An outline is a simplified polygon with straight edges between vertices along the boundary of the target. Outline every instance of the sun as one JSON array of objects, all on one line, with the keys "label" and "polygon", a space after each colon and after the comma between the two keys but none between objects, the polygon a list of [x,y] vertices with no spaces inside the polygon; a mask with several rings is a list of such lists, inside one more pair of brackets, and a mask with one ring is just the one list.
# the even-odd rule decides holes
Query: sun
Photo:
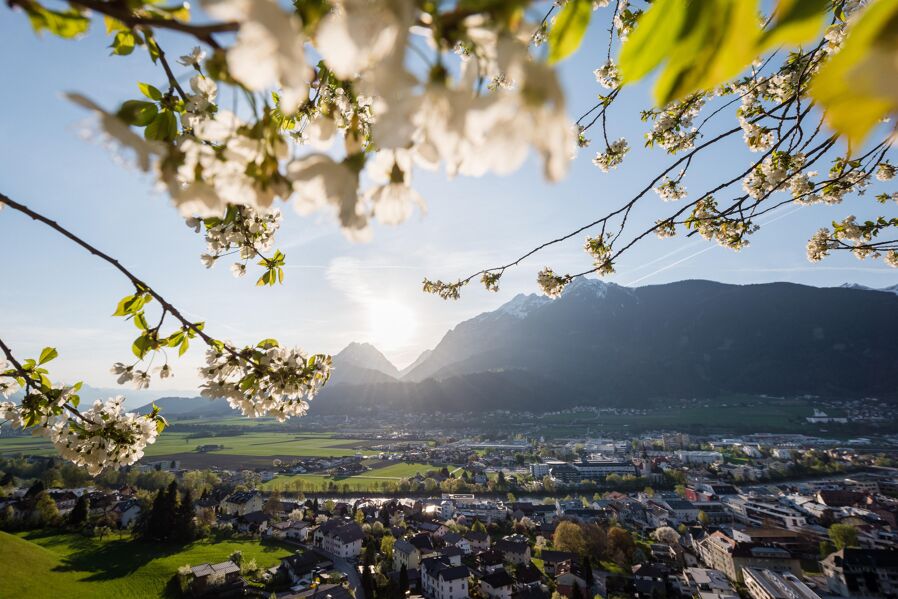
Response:
[{"label": "sun", "polygon": [[379,299],[373,301],[369,306],[369,332],[372,341],[378,348],[385,349],[397,348],[407,344],[412,338],[417,330],[418,322],[415,312],[406,304],[392,299]]}]

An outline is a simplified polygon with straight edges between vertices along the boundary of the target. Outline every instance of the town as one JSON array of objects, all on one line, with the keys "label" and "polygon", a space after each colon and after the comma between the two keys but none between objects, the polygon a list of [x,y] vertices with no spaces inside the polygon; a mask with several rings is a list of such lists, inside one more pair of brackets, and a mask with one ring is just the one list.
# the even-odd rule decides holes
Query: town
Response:
[{"label": "town", "polygon": [[[431,599],[580,599],[624,597],[779,598],[894,597],[898,591],[898,470],[892,438],[834,440],[801,434],[755,434],[725,437],[666,432],[629,438],[545,438],[473,436],[436,443],[410,435],[372,436],[356,455],[283,458],[253,469],[187,468],[178,460],[146,458],[136,465],[92,479],[54,457],[17,455],[0,458],[0,528],[37,545],[80,537],[97,544],[125,543],[168,548],[160,584],[179,596],[369,599],[412,597]],[[367,487],[358,484],[385,468],[409,474],[392,480],[371,478]]]}]

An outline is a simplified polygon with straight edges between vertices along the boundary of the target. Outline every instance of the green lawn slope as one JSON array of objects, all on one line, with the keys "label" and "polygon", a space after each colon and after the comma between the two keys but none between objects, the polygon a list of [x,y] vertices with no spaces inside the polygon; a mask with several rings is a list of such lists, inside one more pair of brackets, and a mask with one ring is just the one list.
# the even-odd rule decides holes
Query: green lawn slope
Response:
[{"label": "green lawn slope", "polygon": [[204,540],[182,547],[159,544],[139,543],[113,537],[100,541],[73,534],[47,535],[40,533],[22,533],[15,535],[0,532],[0,564],[4,565],[0,583],[0,597],[73,597],[118,599],[124,597],[139,599],[171,596],[170,580],[180,566],[223,561],[234,551],[241,550],[246,560],[255,559],[258,565],[266,568],[276,564],[279,559],[292,553],[290,549],[277,545],[263,545],[254,540],[234,540],[219,542]]}]

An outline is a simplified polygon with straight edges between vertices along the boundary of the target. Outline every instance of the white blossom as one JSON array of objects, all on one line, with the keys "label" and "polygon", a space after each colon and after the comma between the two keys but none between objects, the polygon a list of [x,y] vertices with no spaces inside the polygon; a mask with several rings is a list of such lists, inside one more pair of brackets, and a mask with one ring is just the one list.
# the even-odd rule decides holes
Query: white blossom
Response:
[{"label": "white blossom", "polygon": [[654,190],[662,200],[666,202],[679,200],[685,198],[687,194],[685,187],[682,185],[679,178],[675,179],[670,179],[666,175],[662,181]]},{"label": "white blossom", "polygon": [[896,177],[896,167],[887,161],[882,161],[877,166],[876,179],[883,182],[890,181]]},{"label": "white blossom", "polygon": [[537,282],[542,291],[550,298],[556,298],[560,296],[565,287],[572,279],[570,275],[564,275],[562,276],[556,275],[552,269],[548,267],[544,267],[537,275]]},{"label": "white blossom", "polygon": [[620,86],[620,75],[617,66],[610,60],[594,71],[597,82],[607,89],[613,89]]},{"label": "white blossom", "polygon": [[198,66],[206,57],[206,53],[197,45],[189,54],[180,56],[178,60],[179,63],[184,66]]},{"label": "white blossom", "polygon": [[597,166],[602,172],[608,172],[621,164],[625,155],[629,150],[629,144],[624,137],[610,143],[604,152],[599,152],[593,160],[593,164]]}]

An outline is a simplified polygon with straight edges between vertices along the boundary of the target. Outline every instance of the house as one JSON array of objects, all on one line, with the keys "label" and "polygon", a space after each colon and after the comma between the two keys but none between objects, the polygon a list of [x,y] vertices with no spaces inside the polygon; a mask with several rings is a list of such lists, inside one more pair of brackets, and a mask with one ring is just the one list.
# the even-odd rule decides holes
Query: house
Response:
[{"label": "house", "polygon": [[417,529],[421,531],[429,534],[436,538],[441,538],[451,531],[445,525],[437,522],[421,522],[417,524]]},{"label": "house", "polygon": [[266,536],[278,539],[286,539],[286,532],[293,523],[289,521],[272,522],[265,532]]},{"label": "house", "polygon": [[664,596],[666,592],[668,573],[668,569],[661,564],[653,564],[639,564],[632,567],[632,572],[635,589],[639,597],[649,597]]},{"label": "house", "polygon": [[301,521],[290,521],[290,525],[285,531],[285,538],[303,543],[308,541],[310,534],[311,526],[308,522],[299,520]]},{"label": "house", "polygon": [[461,549],[453,546],[440,547],[435,552],[439,555],[448,558],[453,565],[461,565],[461,559],[464,553]]},{"label": "house", "polygon": [[502,553],[495,549],[491,549],[489,550],[480,552],[475,557],[475,562],[478,573],[480,576],[487,574],[504,567],[504,558]]},{"label": "house", "polygon": [[559,565],[566,562],[570,562],[577,558],[576,554],[570,552],[558,551],[543,549],[538,557],[543,560],[545,573],[550,576],[555,576],[557,570]]},{"label": "house", "polygon": [[314,572],[329,570],[334,564],[328,560],[324,560],[310,550],[305,552],[298,553],[281,559],[278,569],[284,572],[293,585],[300,583],[304,579],[310,579]]},{"label": "house", "polygon": [[493,547],[502,554],[504,561],[513,564],[526,564],[530,562],[531,558],[531,554],[529,544],[522,542],[512,541],[504,539],[496,542]]},{"label": "house", "polygon": [[826,557],[821,563],[830,591],[841,596],[852,597],[894,597],[898,592],[898,550],[845,548]]},{"label": "house", "polygon": [[269,523],[269,516],[261,511],[254,511],[237,516],[235,523],[235,528],[240,532],[254,534],[262,534],[267,531]]},{"label": "house", "polygon": [[240,568],[232,561],[228,560],[217,564],[209,564],[207,563],[192,567],[191,572],[193,578],[190,584],[192,590],[195,595],[201,595],[212,590],[239,584],[241,582],[240,575]]},{"label": "house", "polygon": [[324,584],[295,593],[290,593],[282,595],[278,595],[278,599],[355,599],[346,585],[340,584]]},{"label": "house", "polygon": [[746,589],[751,599],[822,599],[819,595],[802,582],[799,578],[790,573],[780,574],[772,571],[753,568],[744,568],[743,573]]},{"label": "house", "polygon": [[433,557],[422,560],[421,575],[421,583],[423,595],[429,599],[468,599],[468,581],[469,571],[467,567],[462,565],[454,566],[444,557]]},{"label": "house", "polygon": [[486,551],[489,547],[490,542],[489,535],[485,532],[469,531],[464,535],[464,539],[467,541],[470,548],[470,552],[475,552]]},{"label": "house", "polygon": [[113,506],[111,513],[117,522],[120,528],[127,528],[135,522],[141,512],[140,502],[136,499],[129,499],[119,502]]},{"label": "house", "polygon": [[400,539],[395,541],[393,548],[393,568],[398,572],[404,565],[408,571],[419,568],[421,553],[417,547],[405,539]]},{"label": "house", "polygon": [[259,491],[245,491],[235,493],[223,499],[219,506],[222,513],[226,515],[237,515],[241,516],[253,512],[261,511],[264,505],[264,499],[262,495]]},{"label": "house", "polygon": [[555,580],[557,591],[561,594],[567,597],[573,597],[575,586],[579,588],[583,596],[592,596],[586,589],[586,574],[578,560],[561,563],[556,572]]},{"label": "house", "polygon": [[315,543],[325,551],[343,558],[357,558],[361,551],[364,535],[360,526],[354,521],[331,519],[321,525],[315,532]]},{"label": "house", "polygon": [[480,590],[484,595],[493,599],[511,599],[512,594],[515,581],[508,573],[505,569],[498,569],[480,578]]}]

